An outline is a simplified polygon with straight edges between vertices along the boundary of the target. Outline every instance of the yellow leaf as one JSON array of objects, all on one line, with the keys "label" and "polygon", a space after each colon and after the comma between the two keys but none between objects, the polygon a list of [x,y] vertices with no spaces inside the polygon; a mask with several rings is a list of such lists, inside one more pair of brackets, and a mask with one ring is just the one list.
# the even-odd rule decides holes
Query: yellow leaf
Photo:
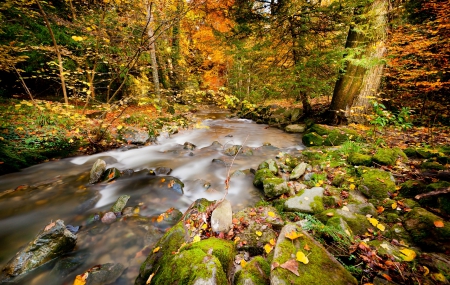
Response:
[{"label": "yellow leaf", "polygon": [[155,253],[159,251],[160,249],[160,247],[155,247],[157,248],[153,249],[153,253]]},{"label": "yellow leaf", "polygon": [[377,226],[379,222],[377,219],[373,218],[368,218],[369,222],[374,226]]},{"label": "yellow leaf", "polygon": [[268,211],[268,216],[273,217],[275,217],[275,213],[270,211],[269,213]]},{"label": "yellow leaf", "polygon": [[157,221],[158,223],[163,221],[164,217],[164,213],[162,214],[160,214],[157,219]]},{"label": "yellow leaf", "polygon": [[118,125],[117,128],[117,130],[120,130],[124,127],[122,125]]},{"label": "yellow leaf", "polygon": [[193,239],[193,243],[199,242],[201,239],[199,235],[196,235]]},{"label": "yellow leaf", "polygon": [[415,251],[408,249],[405,248],[405,249],[400,250],[400,251],[403,255],[401,256],[404,261],[410,261],[415,260],[413,259],[417,256],[416,255]]},{"label": "yellow leaf", "polygon": [[376,226],[380,231],[385,231],[385,226],[380,223]]},{"label": "yellow leaf", "polygon": [[302,251],[298,251],[296,254],[296,257],[297,261],[301,262],[305,264],[308,264],[309,263],[309,259],[308,258]]},{"label": "yellow leaf", "polygon": [[85,274],[77,275],[74,281],[73,285],[82,285],[86,284],[86,280],[89,274],[88,272],[83,273]]},{"label": "yellow leaf", "polygon": [[393,204],[391,205],[392,209],[396,209],[397,207],[397,202],[393,202],[395,203],[391,203]]},{"label": "yellow leaf", "polygon": [[430,271],[429,270],[426,266],[423,266],[424,271],[425,271],[423,276],[427,276],[428,275]]},{"label": "yellow leaf", "polygon": [[349,188],[350,190],[354,190],[355,188],[355,184],[350,184]]},{"label": "yellow leaf", "polygon": [[271,239],[270,239],[269,243],[273,246],[274,246],[276,242],[274,238],[273,238]]},{"label": "yellow leaf", "polygon": [[155,273],[156,272],[152,273],[149,277],[146,282],[146,285],[150,284],[153,277],[154,277]]},{"label": "yellow leaf", "polygon": [[354,178],[352,177],[346,180],[349,182],[354,182]]},{"label": "yellow leaf", "polygon": [[243,258],[240,263],[240,265],[243,267],[241,268],[245,268],[245,267],[247,263]]},{"label": "yellow leaf", "polygon": [[262,236],[262,232],[260,231],[256,231],[256,235],[258,236]]},{"label": "yellow leaf", "polygon": [[269,244],[266,244],[264,247],[265,252],[268,254],[272,251],[273,248],[274,247]]},{"label": "yellow leaf", "polygon": [[445,276],[440,273],[435,273],[431,275],[437,280],[437,281],[446,282],[446,280]]},{"label": "yellow leaf", "polygon": [[299,233],[294,230],[290,232],[285,234],[286,237],[292,240],[294,240],[304,235],[300,233]]},{"label": "yellow leaf", "polygon": [[208,226],[206,223],[202,225],[201,229],[206,230]]}]

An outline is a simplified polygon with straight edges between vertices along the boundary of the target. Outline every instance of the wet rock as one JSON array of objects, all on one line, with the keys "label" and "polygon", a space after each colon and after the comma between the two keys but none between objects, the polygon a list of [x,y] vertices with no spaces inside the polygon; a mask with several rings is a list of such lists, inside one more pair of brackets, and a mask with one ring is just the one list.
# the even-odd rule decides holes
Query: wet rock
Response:
[{"label": "wet rock", "polygon": [[443,219],[428,211],[420,207],[416,207],[406,214],[404,220],[404,226],[411,236],[412,240],[417,244],[437,252],[444,252],[450,250],[450,223],[444,223],[444,226],[439,228],[434,225],[435,221],[443,220]]},{"label": "wet rock", "polygon": [[269,198],[273,198],[290,192],[291,190],[288,184],[284,179],[280,178],[267,178],[263,180],[263,187],[265,196]]},{"label": "wet rock", "polygon": [[278,172],[278,166],[275,160],[271,159],[269,159],[263,162],[258,166],[258,170],[263,169],[269,169],[275,176]]},{"label": "wet rock", "polygon": [[106,213],[105,213],[101,219],[102,223],[106,224],[110,224],[114,222],[115,221],[117,217],[116,216],[113,212],[108,212]]},{"label": "wet rock", "polygon": [[263,187],[263,181],[268,178],[275,178],[275,175],[268,169],[261,169],[256,171],[255,176],[253,181],[253,185],[256,187],[261,188]]},{"label": "wet rock", "polygon": [[224,154],[229,156],[233,156],[237,155],[240,150],[241,150],[242,146],[243,145],[234,145],[224,150]]},{"label": "wet rock", "polygon": [[421,255],[420,263],[423,265],[427,266],[430,270],[432,272],[436,272],[440,273],[445,276],[450,276],[450,259],[449,255],[440,253],[426,253]]},{"label": "wet rock", "polygon": [[301,124],[292,124],[294,125],[289,125],[285,127],[285,131],[289,133],[301,133],[305,132],[306,126],[307,125]]},{"label": "wet rock", "polygon": [[123,264],[117,263],[107,263],[105,264],[97,265],[89,270],[88,276],[86,280],[86,285],[101,285],[110,284],[116,281],[122,274],[125,268]]},{"label": "wet rock", "polygon": [[262,256],[257,256],[247,263],[245,267],[238,271],[236,273],[234,277],[234,283],[232,284],[239,285],[250,285],[265,284],[269,284],[270,270],[270,265]]},{"label": "wet rock", "polygon": [[57,261],[55,265],[52,269],[50,274],[52,278],[53,279],[58,278],[59,281],[82,266],[86,261],[89,256],[89,254],[85,252],[85,253],[76,252],[76,253],[69,256],[66,256]]},{"label": "wet rock", "polygon": [[381,199],[387,198],[389,193],[393,193],[396,191],[395,184],[391,179],[391,174],[388,172],[382,170],[366,168],[362,170],[360,190],[363,194],[370,198]]},{"label": "wet rock", "polygon": [[91,167],[89,183],[93,184],[99,181],[106,169],[106,163],[104,160],[100,159],[98,159],[94,164],[92,168]]},{"label": "wet rock", "polygon": [[[285,284],[328,284],[339,285],[358,284],[357,280],[329,253],[316,241],[298,226],[294,224],[287,224],[281,231],[274,250],[274,255],[272,263],[272,270],[270,276],[270,284],[278,285]],[[298,265],[298,276],[280,266],[291,260]],[[307,264],[300,263],[294,258],[299,250],[309,257],[307,257],[309,261]],[[285,235],[294,231],[305,235],[292,241]],[[304,249],[307,244],[311,251],[306,252]]]},{"label": "wet rock", "polygon": [[121,195],[113,205],[111,208],[111,211],[114,213],[121,213],[124,208],[125,208],[126,204],[128,201],[130,197],[129,195]]},{"label": "wet rock", "polygon": [[2,270],[0,277],[0,281],[6,281],[32,270],[55,258],[73,250],[76,244],[77,236],[68,231],[62,220],[58,220],[46,226],[35,238],[35,239],[18,252],[14,258],[10,260],[6,266]]},{"label": "wet rock", "polygon": [[96,204],[101,198],[102,196],[99,191],[95,191],[93,194],[93,197],[91,197],[86,200],[76,207],[76,212],[79,213],[83,213],[93,208]]},{"label": "wet rock", "polygon": [[146,144],[149,140],[150,138],[148,132],[134,127],[128,127],[128,128],[124,130],[121,136],[121,139],[129,143],[134,144],[141,145]]},{"label": "wet rock", "polygon": [[299,178],[305,173],[307,165],[307,163],[303,162],[299,164],[292,170],[292,171],[289,178],[291,180],[295,180]]},{"label": "wet rock", "polygon": [[155,175],[169,175],[172,171],[172,169],[168,167],[157,167],[154,171]]},{"label": "wet rock", "polygon": [[185,142],[184,145],[183,149],[190,150],[195,150],[196,147],[197,146],[189,142]]},{"label": "wet rock", "polygon": [[116,168],[109,168],[105,170],[105,171],[102,175],[101,180],[104,182],[109,182],[120,177],[121,176],[121,172]]},{"label": "wet rock", "polygon": [[300,191],[297,195],[286,200],[284,206],[287,211],[296,211],[304,213],[321,213],[324,209],[323,202],[322,200],[323,196],[324,188],[320,187],[313,187],[313,188]]},{"label": "wet rock", "polygon": [[232,224],[232,209],[231,204],[228,200],[224,200],[219,204],[217,206],[214,210],[211,215],[211,227],[213,232],[225,232],[229,230],[231,228]]}]

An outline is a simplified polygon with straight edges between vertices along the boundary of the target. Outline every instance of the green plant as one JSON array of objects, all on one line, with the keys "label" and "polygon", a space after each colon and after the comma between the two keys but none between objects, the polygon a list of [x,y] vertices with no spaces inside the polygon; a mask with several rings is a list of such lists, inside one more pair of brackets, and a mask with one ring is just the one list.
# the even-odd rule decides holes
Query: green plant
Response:
[{"label": "green plant", "polygon": [[351,153],[359,153],[361,150],[362,149],[360,144],[356,142],[350,141],[346,141],[341,145],[341,149],[340,149],[343,154],[348,156]]},{"label": "green plant", "polygon": [[399,112],[393,113],[387,110],[385,105],[377,101],[371,101],[374,113],[370,116],[370,123],[380,130],[384,129],[387,125],[394,125],[395,127],[399,127],[404,130],[412,128],[411,118],[412,110],[408,107],[403,107]]}]

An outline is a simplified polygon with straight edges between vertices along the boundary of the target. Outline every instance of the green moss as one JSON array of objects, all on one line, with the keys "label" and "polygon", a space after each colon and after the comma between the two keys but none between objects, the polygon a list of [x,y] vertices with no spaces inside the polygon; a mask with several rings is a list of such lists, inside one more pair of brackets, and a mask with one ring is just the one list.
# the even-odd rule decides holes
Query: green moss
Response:
[{"label": "green moss", "polygon": [[196,249],[200,249],[206,254],[211,250],[212,250],[211,254],[216,257],[217,257],[220,262],[225,273],[229,272],[233,261],[236,254],[234,243],[230,241],[222,239],[212,237],[207,239],[206,239],[199,242],[195,243],[188,247],[186,247],[186,250]]},{"label": "green moss", "polygon": [[329,146],[334,146],[343,144],[344,142],[348,140],[349,136],[348,134],[343,131],[338,129],[335,129],[329,133],[324,142],[324,145]]},{"label": "green moss", "polygon": [[332,196],[326,196],[322,197],[322,200],[324,207],[331,208],[331,207],[335,207],[337,203],[335,198]]},{"label": "green moss", "polygon": [[400,194],[404,197],[414,197],[414,196],[425,192],[426,190],[426,186],[422,181],[418,180],[410,180],[406,181],[400,185]]},{"label": "green moss", "polygon": [[341,185],[345,180],[345,176],[343,175],[336,175],[333,179],[332,184],[333,186],[340,187]]},{"label": "green moss", "polygon": [[421,169],[425,169],[438,170],[445,170],[446,168],[446,167],[436,162],[423,162],[420,166]]},{"label": "green moss", "polygon": [[423,149],[416,149],[416,152],[420,158],[428,159],[434,156],[434,155],[436,155],[431,152]]},{"label": "green moss", "polygon": [[275,176],[278,172],[278,166],[276,162],[272,159],[269,159],[263,162],[258,166],[258,170],[263,169],[269,169]]},{"label": "green moss", "polygon": [[312,132],[316,133],[321,136],[326,135],[328,135],[332,130],[332,128],[328,126],[325,125],[315,124],[308,129],[308,133],[312,133]]},{"label": "green moss", "polygon": [[303,135],[302,140],[302,141],[304,145],[309,147],[312,146],[322,146],[324,142],[324,140],[321,136],[314,132],[313,132]]},{"label": "green moss", "polygon": [[395,184],[391,179],[390,173],[381,170],[375,169],[365,169],[366,171],[362,173],[361,178],[361,184],[359,188],[361,192],[371,198],[382,199],[388,197],[388,192],[392,193],[396,190]]},{"label": "green moss", "polygon": [[257,171],[256,170],[255,176],[253,182],[254,186],[257,187],[262,188],[263,186],[263,181],[268,178],[275,178],[275,175],[268,169],[261,169]]},{"label": "green moss", "polygon": [[443,165],[450,164],[450,157],[446,156],[440,156],[436,158],[437,162]]},{"label": "green moss", "polygon": [[276,178],[267,178],[263,180],[263,187],[265,195],[266,196],[270,198],[273,198],[289,192],[290,190],[289,186],[287,184],[284,179],[274,177]]},{"label": "green moss", "polygon": [[[268,262],[261,256],[257,256],[250,261],[249,261],[245,267],[236,273],[235,278],[235,282],[232,284],[239,285],[245,285],[249,284],[258,285],[262,285],[269,284],[270,272],[270,266]],[[252,283],[249,282],[250,279]]]},{"label": "green moss", "polygon": [[323,211],[324,209],[323,200],[322,202],[322,197],[316,196],[314,197],[314,201],[309,204],[314,213],[319,213]]},{"label": "green moss", "polygon": [[394,213],[387,213],[385,216],[385,221],[389,223],[393,223],[398,222],[398,214]]},{"label": "green moss", "polygon": [[415,149],[413,148],[407,148],[403,150],[406,156],[410,158],[416,158],[418,155]]},{"label": "green moss", "polygon": [[347,160],[350,164],[355,165],[359,165],[370,166],[372,163],[372,157],[369,155],[362,154],[358,153],[352,153],[348,156]]},{"label": "green moss", "polygon": [[374,161],[379,164],[392,166],[396,164],[395,163],[398,157],[402,157],[405,161],[407,158],[406,154],[400,149],[399,148],[389,149],[385,149],[381,148],[379,149],[378,149],[373,157]]}]

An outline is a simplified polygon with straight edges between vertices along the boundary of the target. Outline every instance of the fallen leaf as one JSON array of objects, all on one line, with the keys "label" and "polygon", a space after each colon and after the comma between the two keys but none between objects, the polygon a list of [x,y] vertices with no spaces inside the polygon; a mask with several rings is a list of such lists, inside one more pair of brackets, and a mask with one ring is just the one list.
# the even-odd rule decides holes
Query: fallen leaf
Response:
[{"label": "fallen leaf", "polygon": [[164,214],[160,214],[157,219],[156,221],[159,223],[163,221],[164,219]]},{"label": "fallen leaf", "polygon": [[425,271],[423,275],[423,276],[427,276],[428,275],[430,271],[429,270],[426,266],[423,266],[424,271]]},{"label": "fallen leaf", "polygon": [[153,249],[153,253],[155,253],[159,251],[160,249],[160,247],[155,247],[157,248]]},{"label": "fallen leaf", "polygon": [[416,255],[415,251],[408,249],[405,248],[405,249],[400,250],[400,252],[404,255],[401,255],[402,259],[405,261],[410,261],[415,260],[413,259],[417,256]]},{"label": "fallen leaf", "polygon": [[193,243],[199,242],[201,239],[199,235],[196,235],[193,239]]},{"label": "fallen leaf", "polygon": [[373,226],[377,226],[379,222],[378,221],[377,219],[373,218],[368,218],[368,220]]},{"label": "fallen leaf", "polygon": [[386,280],[391,281],[392,281],[392,278],[388,275],[384,273],[382,275]]},{"label": "fallen leaf", "polygon": [[206,223],[202,225],[201,229],[206,230],[208,226]]},{"label": "fallen leaf", "polygon": [[298,251],[296,254],[296,257],[297,261],[301,262],[305,264],[308,264],[309,263],[309,259],[308,258],[302,251]]},{"label": "fallen leaf", "polygon": [[432,275],[433,279],[438,280],[436,281],[446,282],[446,280],[445,276],[440,273],[435,273],[433,274]]},{"label": "fallen leaf", "polygon": [[56,225],[55,222],[51,222],[51,223],[47,225],[44,229],[44,231],[48,231],[49,230]]},{"label": "fallen leaf", "polygon": [[387,244],[384,243],[383,242],[380,246],[385,249],[387,250],[389,247]]},{"label": "fallen leaf", "polygon": [[274,238],[273,238],[271,239],[270,239],[269,243],[273,246],[274,246],[276,242]]},{"label": "fallen leaf", "polygon": [[270,211],[268,212],[268,216],[273,217],[275,217],[275,213]]},{"label": "fallen leaf", "polygon": [[383,212],[385,211],[383,210],[385,210],[383,206],[378,206],[377,209],[377,213],[380,214]]},{"label": "fallen leaf", "polygon": [[304,244],[306,245],[302,248],[308,251],[312,250],[311,249],[308,245],[309,244]]},{"label": "fallen leaf", "polygon": [[292,240],[294,240],[302,236],[305,236],[302,234],[297,232],[297,231],[294,230],[290,232],[285,234],[286,237]]},{"label": "fallen leaf", "polygon": [[355,188],[355,184],[350,184],[349,188],[350,190],[354,190]]},{"label": "fallen leaf", "polygon": [[243,258],[240,263],[240,266],[241,264],[242,268],[246,268],[244,267],[248,264],[247,263]]},{"label": "fallen leaf", "polygon": [[346,228],[345,233],[349,236],[351,236],[351,234],[349,230],[347,229]]},{"label": "fallen leaf", "polygon": [[434,223],[435,227],[439,228],[443,228],[444,226],[444,222],[441,220],[438,220],[434,221]]},{"label": "fallen leaf", "polygon": [[393,202],[395,203],[392,203],[391,207],[393,208],[391,209],[396,209],[398,205],[397,206],[397,202]]},{"label": "fallen leaf", "polygon": [[261,235],[262,237],[262,232],[260,231],[256,231],[256,235],[260,237]]},{"label": "fallen leaf", "polygon": [[279,267],[279,263],[277,262],[273,262],[271,265],[271,270],[275,269],[275,268]]},{"label": "fallen leaf", "polygon": [[383,224],[379,223],[376,227],[381,231],[385,231],[385,226]]},{"label": "fallen leaf", "polygon": [[296,260],[292,259],[291,259],[280,265],[280,267],[288,270],[295,274],[297,276],[299,276],[298,269],[298,262]]},{"label": "fallen leaf", "polygon": [[344,211],[350,212],[349,208],[347,206],[343,206],[342,209]]},{"label": "fallen leaf", "polygon": [[154,278],[155,273],[152,273],[149,277],[146,282],[146,285],[150,284],[152,280],[153,276]]},{"label": "fallen leaf", "polygon": [[73,285],[82,285],[86,284],[86,280],[89,274],[90,273],[86,272],[84,273],[76,276],[76,277],[74,281]]},{"label": "fallen leaf", "polygon": [[330,217],[334,216],[334,213],[333,212],[329,212],[326,214],[329,218]]},{"label": "fallen leaf", "polygon": [[269,244],[266,244],[264,247],[265,252],[268,254],[272,251],[273,248],[274,247]]}]

